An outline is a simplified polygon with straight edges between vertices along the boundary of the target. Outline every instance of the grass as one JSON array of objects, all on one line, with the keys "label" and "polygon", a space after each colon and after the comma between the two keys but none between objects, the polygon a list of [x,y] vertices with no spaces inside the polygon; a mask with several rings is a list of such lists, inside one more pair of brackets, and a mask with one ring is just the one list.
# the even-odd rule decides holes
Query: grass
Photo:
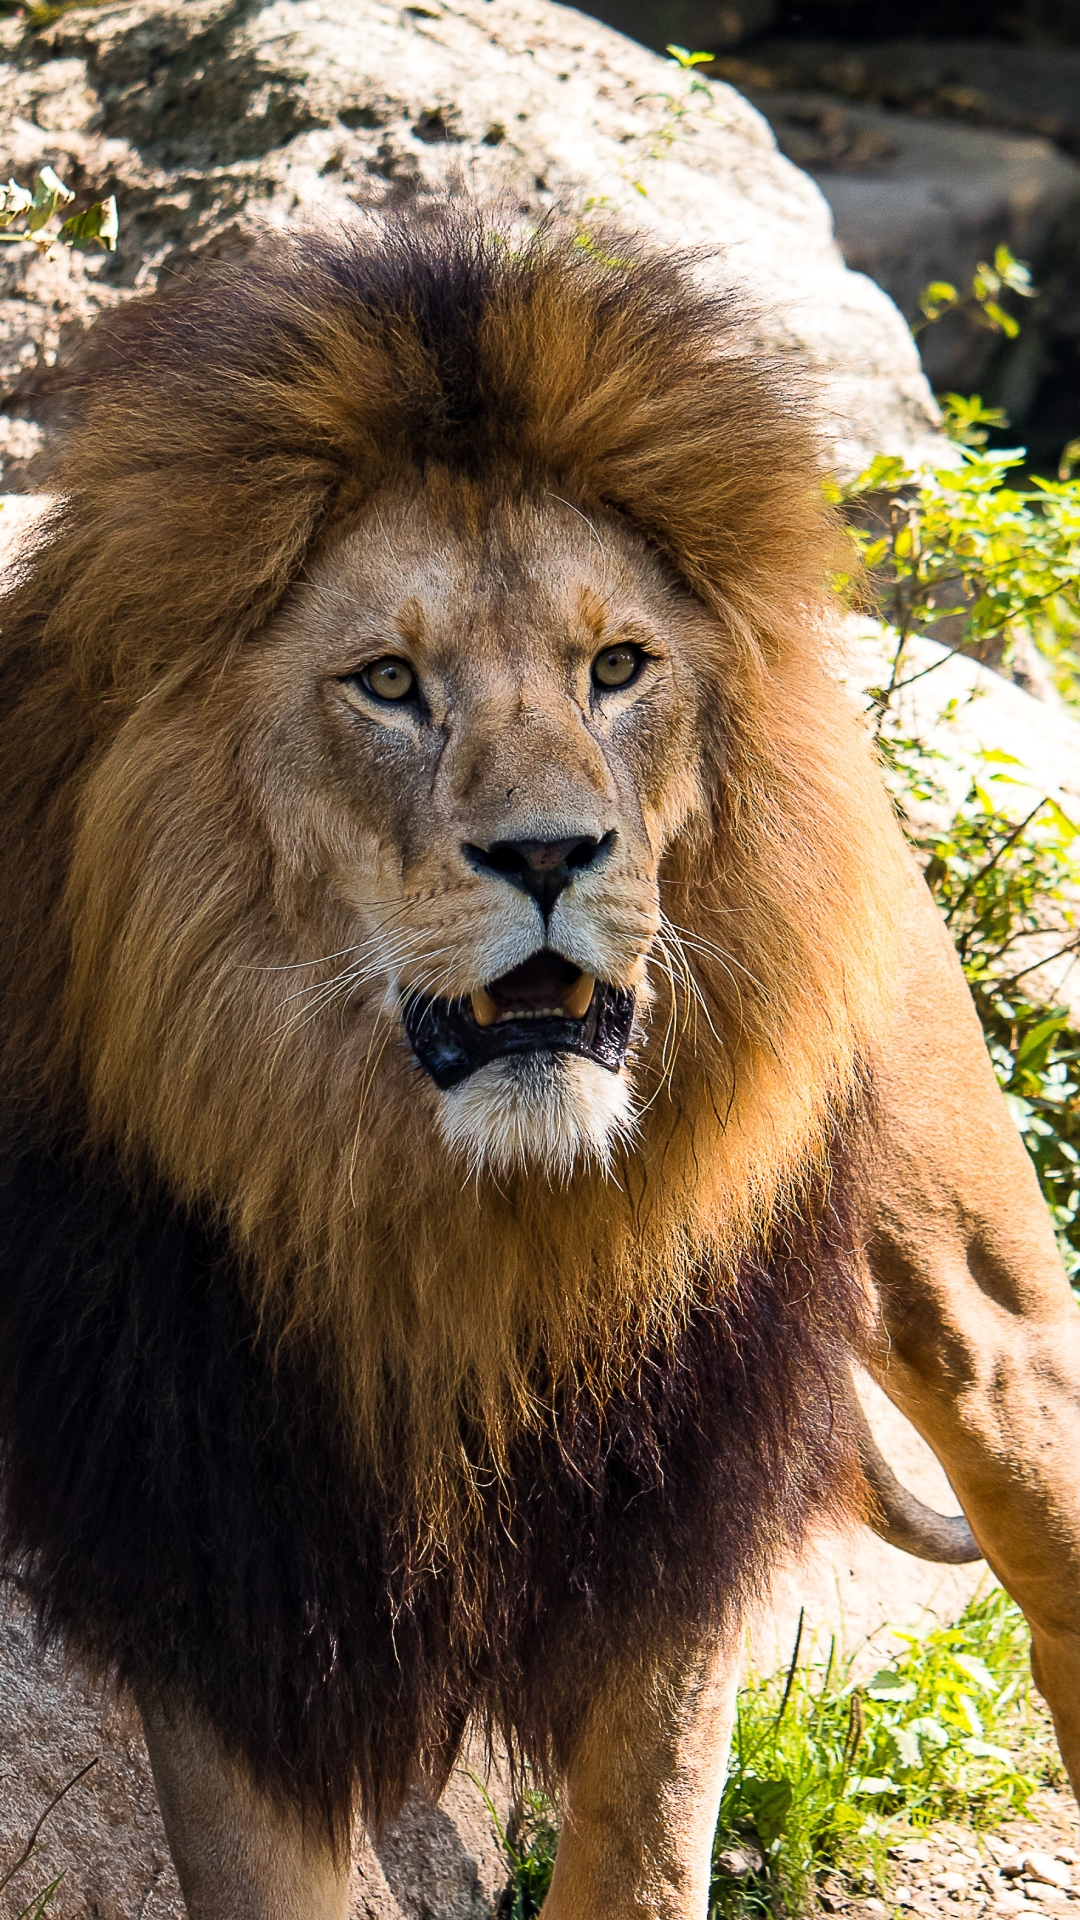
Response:
[{"label": "grass", "polygon": [[953,1626],[891,1635],[901,1650],[868,1678],[856,1680],[852,1660],[837,1661],[835,1641],[802,1657],[798,1645],[788,1672],[748,1680],[740,1695],[731,1768],[720,1814],[716,1854],[750,1840],[761,1860],[760,1870],[736,1881],[717,1867],[713,1881],[711,1915],[725,1917],[762,1909],[800,1911],[809,1903],[816,1873],[837,1866],[870,1883],[883,1878],[886,1849],[901,1837],[945,1819],[980,1829],[1025,1813],[1034,1791],[1062,1777],[1048,1715],[1034,1693],[1028,1663],[1028,1631],[1021,1610],[1000,1588],[975,1596]]},{"label": "grass", "polygon": [[[801,1627],[790,1666],[765,1678],[750,1673],[740,1692],[730,1768],[717,1826],[709,1920],[738,1920],[758,1914],[801,1913],[813,1904],[815,1877],[831,1868],[844,1871],[853,1887],[869,1891],[884,1882],[887,1848],[943,1819],[981,1829],[1025,1813],[1035,1790],[1063,1779],[1047,1713],[1034,1693],[1028,1668],[1028,1630],[1018,1607],[1000,1588],[975,1596],[953,1626],[892,1635],[900,1650],[867,1679],[854,1677],[854,1659],[839,1659],[834,1639],[825,1647],[805,1643]],[[557,1814],[543,1795],[527,1793],[507,1831],[495,1824],[507,1858],[508,1880],[499,1908],[500,1920],[535,1920],[550,1882],[557,1838]],[[750,1871],[732,1875],[732,1864],[749,1865]]]}]

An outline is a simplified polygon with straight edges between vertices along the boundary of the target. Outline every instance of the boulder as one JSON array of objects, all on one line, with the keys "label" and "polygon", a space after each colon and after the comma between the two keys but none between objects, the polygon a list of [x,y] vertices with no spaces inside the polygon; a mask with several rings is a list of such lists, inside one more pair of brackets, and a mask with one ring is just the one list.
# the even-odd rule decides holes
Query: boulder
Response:
[{"label": "boulder", "polygon": [[719,70],[740,86],[827,91],[854,102],[875,104],[927,117],[1041,136],[1080,158],[1080,48],[1009,44],[991,39],[887,39],[871,42],[768,37]]},{"label": "boulder", "polygon": [[[184,1920],[185,1910],[164,1834],[138,1718],[133,1710],[66,1667],[57,1655],[41,1656],[26,1610],[14,1599],[0,1603],[0,1877],[16,1864],[41,1814],[65,1785],[69,1789],[47,1817],[31,1857],[11,1881],[12,1912],[20,1912],[54,1880],[60,1881],[48,1907],[49,1920]],[[482,1756],[474,1754],[458,1771],[438,1808],[417,1797],[374,1846],[359,1832],[351,1881],[350,1920],[490,1920],[508,1874],[494,1825],[478,1782],[485,1775]],[[509,1797],[504,1783],[489,1775],[486,1785],[505,1820]]]},{"label": "boulder", "polygon": [[434,195],[456,185],[529,212],[601,209],[663,242],[712,250],[711,271],[753,286],[766,345],[809,361],[827,383],[838,465],[850,469],[878,448],[912,447],[934,431],[934,412],[912,342],[890,302],[870,280],[847,271],[832,237],[829,211],[815,184],[780,155],[764,119],[727,85],[703,82],[579,14],[543,0],[430,0],[402,6],[387,0],[124,0],[123,4],[76,8],[38,30],[9,18],[0,23],[0,172],[25,179],[47,161],[86,198],[115,191],[121,211],[117,255],[38,255],[31,243],[4,246],[0,263],[0,447],[9,491],[41,486],[64,403],[65,370],[77,340],[96,316],[185,268],[196,254],[241,254],[263,230],[305,220],[339,220],[406,194]]},{"label": "boulder", "polygon": [[[749,95],[768,117],[782,150],[817,181],[830,205],[846,262],[884,287],[910,321],[919,318],[919,294],[931,281],[948,281],[966,289],[980,260],[990,260],[1001,242],[1032,266],[1041,297],[1021,312],[1022,334],[1010,357],[1024,366],[1027,385],[1038,378],[1046,333],[1075,320],[1076,275],[1070,283],[1057,266],[1056,255],[1068,253],[1080,220],[1080,165],[1045,138],[855,103],[820,90],[753,89]],[[969,391],[978,386],[1001,344],[1000,336],[958,314],[924,330],[920,338],[923,363],[934,388]],[[1024,412],[1031,396],[1020,392],[1019,363],[1012,375],[1012,412]],[[1052,261],[1054,287],[1046,285]]]}]

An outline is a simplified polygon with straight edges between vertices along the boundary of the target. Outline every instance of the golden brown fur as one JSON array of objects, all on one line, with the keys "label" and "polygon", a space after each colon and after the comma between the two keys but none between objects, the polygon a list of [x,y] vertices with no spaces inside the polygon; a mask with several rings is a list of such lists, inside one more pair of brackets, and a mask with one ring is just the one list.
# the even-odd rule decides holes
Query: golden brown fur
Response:
[{"label": "golden brown fur", "polygon": [[[49,858],[65,879],[71,964],[13,939],[16,1065],[55,1098],[82,1082],[92,1137],[115,1141],[184,1197],[220,1208],[291,1328],[315,1326],[349,1372],[366,1444],[378,1453],[387,1379],[404,1398],[419,1474],[444,1480],[459,1404],[470,1406],[500,1460],[510,1432],[529,1417],[528,1364],[540,1347],[605,1399],[643,1335],[679,1324],[703,1247],[733,1273],[741,1248],[802,1191],[881,1013],[897,855],[894,829],[857,725],[822,670],[821,572],[831,543],[812,441],[789,376],[761,365],[733,300],[657,324],[678,294],[673,270],[542,240],[500,275],[475,339],[480,382],[505,400],[499,444],[468,445],[429,393],[439,376],[413,319],[356,313],[316,251],[289,250],[258,276],[220,274],[175,314],[151,310],[124,369],[90,405],[68,456],[62,503],[4,619],[8,630],[38,630],[51,671],[27,696],[43,708],[35,747],[50,793]],[[378,1014],[381,984],[297,1022],[283,1018],[283,981],[307,987],[336,971],[318,961],[355,941],[355,913],[333,875],[363,853],[322,774],[301,797],[277,791],[260,729],[282,725],[295,765],[311,750],[296,716],[267,718],[309,592],[347,538],[416,552],[441,543],[501,575],[517,542],[547,543],[555,567],[602,588],[605,540],[670,594],[670,568],[699,604],[666,784],[650,798],[663,912],[680,929],[703,1008],[655,948],[646,965],[655,1006],[639,1071],[650,1102],[618,1178],[584,1168],[569,1195],[545,1181],[468,1184],[432,1126],[432,1098]],[[439,932],[419,898],[402,903],[384,880],[384,910],[432,948]],[[13,911],[41,925],[38,864],[6,891]]]},{"label": "golden brown fur", "polygon": [[[852,1216],[859,1215],[884,1332],[878,1372],[942,1451],[980,1540],[1028,1608],[1061,1735],[1075,1765],[1077,1627],[1055,1543],[1080,1539],[1067,1480],[1076,1319],[1024,1152],[1006,1121],[931,908],[910,874],[859,724],[823,668],[831,539],[805,397],[791,371],[763,363],[737,300],[696,295],[684,271],[618,241],[492,235],[466,215],[389,225],[382,240],[297,245],[135,313],[99,364],[51,521],[2,608],[6,754],[0,837],[6,1143],[0,1239],[0,1414],[6,1551],[18,1556],[46,1627],[137,1688],[186,1898],[195,1920],[331,1920],[346,1902],[340,1837],[355,1799],[379,1820],[419,1777],[440,1785],[473,1713],[564,1777],[569,1799],[550,1905],[553,1920],[694,1919],[703,1910],[735,1670],[735,1624],[777,1557],[850,1490],[850,1450],[836,1385],[859,1324]],[[401,1023],[414,994],[467,998],[528,958],[539,942],[638,1001],[626,1065],[528,1077],[470,1078],[465,1106],[419,1069]],[[574,834],[608,847],[548,917],[472,859],[504,837]],[[383,710],[363,690],[365,662],[406,659],[424,702]],[[611,699],[589,679],[598,650],[619,641],[645,650],[642,674]],[[881,1095],[874,1126],[860,1095],[868,1073]]]}]

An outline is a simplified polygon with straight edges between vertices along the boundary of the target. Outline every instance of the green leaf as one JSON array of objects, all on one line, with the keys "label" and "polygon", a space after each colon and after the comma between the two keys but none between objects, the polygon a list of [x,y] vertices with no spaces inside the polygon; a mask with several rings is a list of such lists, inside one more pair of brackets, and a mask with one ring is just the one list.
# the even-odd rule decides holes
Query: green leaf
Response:
[{"label": "green leaf", "polygon": [[938,1748],[946,1748],[950,1742],[950,1735],[940,1721],[931,1716],[921,1716],[908,1723],[907,1731],[916,1735],[920,1741],[925,1741]]},{"label": "green leaf", "polygon": [[714,53],[701,51],[690,51],[685,48],[672,44],[667,44],[666,50],[676,64],[683,69],[690,70],[700,65],[711,63],[716,57]]},{"label": "green leaf", "polygon": [[31,191],[20,186],[14,179],[10,179],[6,187],[0,187],[0,229],[8,227],[13,221],[23,215],[33,204],[33,195]]},{"label": "green leaf", "polygon": [[914,1682],[907,1678],[894,1668],[883,1668],[874,1674],[868,1682],[865,1690],[870,1698],[878,1700],[888,1700],[899,1703],[911,1701],[916,1697],[916,1688]]},{"label": "green leaf", "polygon": [[50,166],[46,165],[39,172],[35,185],[33,200],[35,207],[48,203],[53,206],[69,203],[75,196]]},{"label": "green leaf", "polygon": [[1015,1769],[1015,1758],[1005,1749],[977,1737],[971,1737],[960,1741],[961,1748],[971,1756],[994,1759],[1011,1771]]},{"label": "green leaf", "polygon": [[975,1656],[963,1653],[955,1653],[952,1661],[974,1683],[989,1693],[995,1693],[999,1690],[997,1682],[984,1663]]},{"label": "green leaf", "polygon": [[914,1770],[922,1765],[922,1750],[917,1734],[909,1727],[896,1727],[891,1730],[891,1739],[896,1751],[896,1755],[900,1766],[907,1770]]},{"label": "green leaf", "polygon": [[1058,827],[1064,839],[1066,845],[1070,845],[1075,838],[1080,834],[1080,823],[1073,821],[1064,811],[1056,800],[1048,796],[1044,806]]},{"label": "green leaf", "polygon": [[31,203],[27,213],[27,230],[32,234],[41,230],[55,214],[59,206],[68,203],[75,197],[51,167],[45,166],[40,171],[36,180]]},{"label": "green leaf", "polygon": [[1010,339],[1017,337],[1021,329],[1019,322],[995,301],[990,299],[982,299],[979,304],[983,313],[990,322],[995,330],[1002,332]]},{"label": "green leaf", "polygon": [[115,197],[110,196],[105,200],[94,203],[83,212],[68,217],[61,227],[59,236],[62,241],[80,250],[96,244],[108,251],[115,251],[118,230],[118,215]]},{"label": "green leaf", "polygon": [[1002,283],[1021,296],[1028,298],[1036,297],[1037,291],[1032,285],[1030,269],[1027,264],[1016,259],[1007,245],[1001,243],[995,250],[994,267]]},{"label": "green leaf", "polygon": [[793,1799],[792,1781],[786,1775],[768,1779],[745,1778],[742,1784],[742,1798],[752,1818],[763,1847],[767,1849],[783,1835]]},{"label": "green leaf", "polygon": [[935,320],[940,314],[959,301],[960,296],[957,288],[950,283],[942,281],[933,281],[923,288],[918,297],[918,302],[920,309],[928,319]]},{"label": "green leaf", "polygon": [[1015,1055],[1017,1067],[1027,1066],[1038,1056],[1044,1052],[1055,1036],[1069,1025],[1069,1015],[1065,1012],[1059,1012],[1050,1015],[1036,1024],[1024,1037]]}]

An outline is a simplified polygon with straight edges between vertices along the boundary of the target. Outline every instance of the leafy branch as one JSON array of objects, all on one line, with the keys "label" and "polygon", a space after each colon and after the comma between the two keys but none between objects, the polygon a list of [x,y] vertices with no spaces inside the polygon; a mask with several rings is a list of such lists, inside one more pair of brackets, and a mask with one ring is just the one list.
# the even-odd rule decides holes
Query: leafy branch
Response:
[{"label": "leafy branch", "polygon": [[119,227],[116,201],[114,195],[95,202],[82,211],[60,218],[76,197],[50,166],[44,166],[37,175],[33,188],[24,187],[13,179],[0,188],[0,242],[14,243],[31,240],[43,255],[57,242],[82,252],[96,246],[106,251],[115,251]]},{"label": "leafy branch", "polygon": [[950,281],[934,281],[924,288],[919,297],[921,319],[914,323],[911,330],[916,336],[927,326],[938,321],[950,312],[965,313],[978,324],[1012,339],[1020,332],[1020,322],[1001,303],[1001,296],[1008,291],[1026,300],[1037,296],[1028,267],[1014,257],[1007,245],[1001,244],[995,250],[993,264],[979,262],[968,288],[964,293]]},{"label": "leafy branch", "polygon": [[[982,753],[958,806],[940,777],[946,753],[905,730],[899,708],[900,695],[960,654],[1006,664],[1021,641],[1038,650],[1066,700],[1080,700],[1080,479],[1038,480],[1022,490],[1007,482],[1023,451],[987,452],[987,429],[1002,419],[978,399],[949,395],[943,413],[956,442],[951,464],[914,470],[896,457],[881,456],[833,498],[875,521],[850,528],[860,564],[838,583],[854,596],[866,577],[884,630],[890,663],[886,679],[870,695],[874,730],[896,804],[957,947],[999,1080],[1036,1168],[1068,1269],[1080,1278],[1080,1034],[1068,1009],[1047,999],[1046,968],[1080,955],[1080,828],[1058,801],[1030,783],[1016,758],[1001,751]],[[942,643],[934,660],[911,663],[912,644],[922,637]],[[955,709],[948,706],[930,725],[947,728]]]}]

